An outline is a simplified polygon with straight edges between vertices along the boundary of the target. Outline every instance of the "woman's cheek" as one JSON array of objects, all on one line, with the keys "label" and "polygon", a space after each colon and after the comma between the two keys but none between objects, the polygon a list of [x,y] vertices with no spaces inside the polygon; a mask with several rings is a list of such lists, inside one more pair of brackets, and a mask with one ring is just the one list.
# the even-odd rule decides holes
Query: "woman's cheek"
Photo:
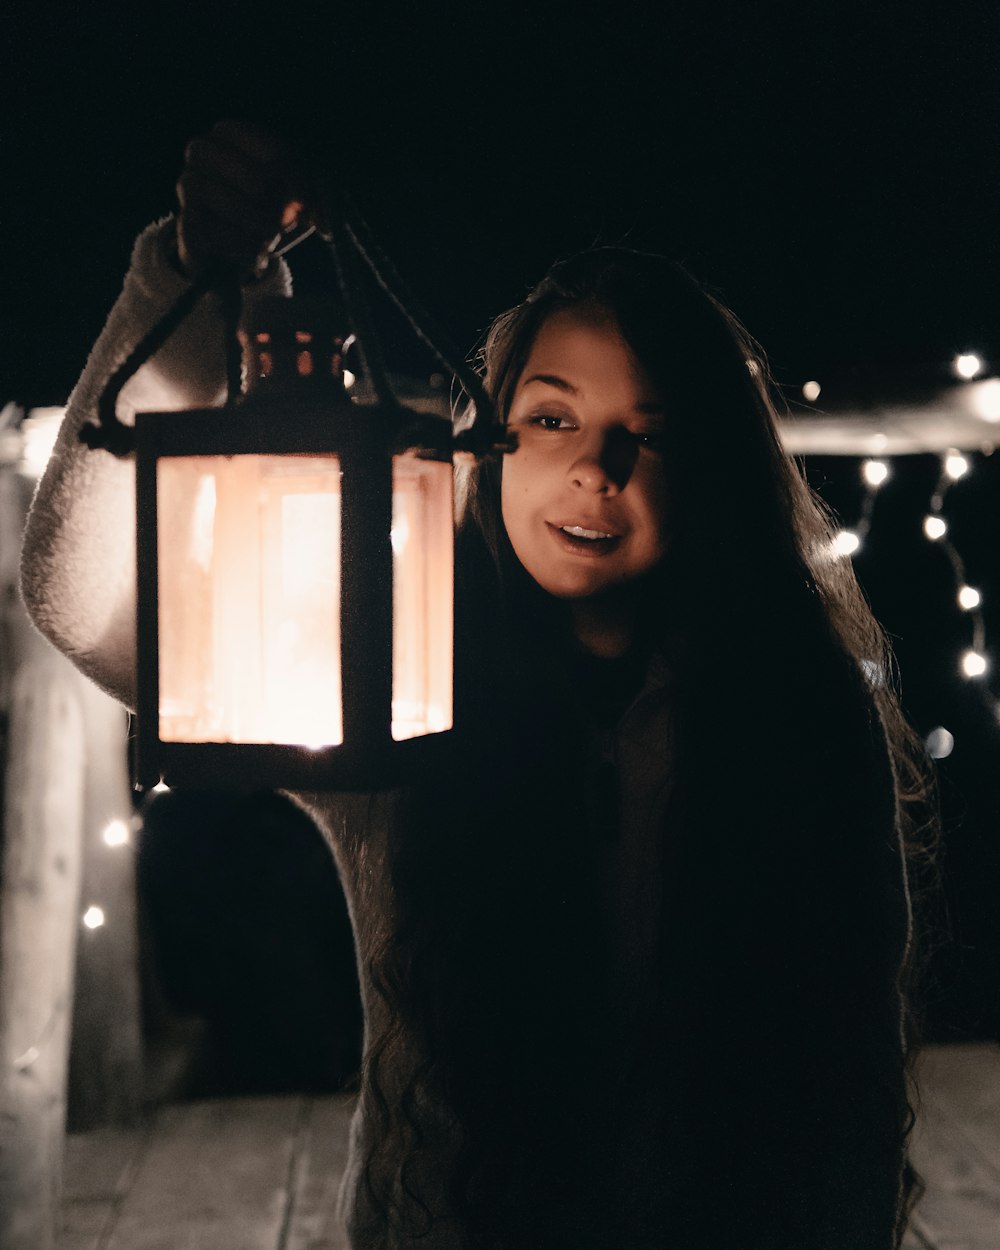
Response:
[{"label": "woman's cheek", "polygon": [[520,448],[516,453],[512,453],[504,458],[501,480],[501,508],[505,524],[509,525],[510,520],[513,519],[512,511],[528,492],[527,454]]}]

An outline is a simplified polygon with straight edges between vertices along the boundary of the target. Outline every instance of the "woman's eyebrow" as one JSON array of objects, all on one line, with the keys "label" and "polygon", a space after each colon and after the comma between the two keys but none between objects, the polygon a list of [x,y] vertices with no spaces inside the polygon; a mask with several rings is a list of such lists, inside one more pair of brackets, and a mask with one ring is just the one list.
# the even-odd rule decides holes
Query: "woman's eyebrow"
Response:
[{"label": "woman's eyebrow", "polygon": [[[554,386],[556,390],[564,391],[566,395],[579,395],[581,389],[557,374],[532,374],[521,382],[520,386],[530,386],[532,382],[541,382],[546,386]],[[635,412],[641,412],[641,416],[653,416],[666,417],[666,409],[658,399],[640,400],[635,406]]]},{"label": "woman's eyebrow", "polygon": [[[576,396],[580,394],[579,388],[574,385],[566,379],[558,375],[542,373],[532,375],[521,382],[520,386],[525,387],[533,383],[541,383],[551,386],[568,394]],[[634,410],[638,413],[664,418],[666,414],[665,405],[657,400],[650,400],[637,403]]]},{"label": "woman's eyebrow", "polygon": [[521,385],[526,386],[534,382],[540,382],[554,387],[570,394],[577,395],[579,389],[565,379],[557,375],[547,374],[535,374],[524,380]]}]

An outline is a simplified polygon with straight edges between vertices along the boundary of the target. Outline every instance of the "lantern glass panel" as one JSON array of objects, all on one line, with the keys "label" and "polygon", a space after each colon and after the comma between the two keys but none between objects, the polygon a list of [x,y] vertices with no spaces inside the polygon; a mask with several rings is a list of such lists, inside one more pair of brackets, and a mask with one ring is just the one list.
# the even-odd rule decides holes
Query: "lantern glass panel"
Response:
[{"label": "lantern glass panel", "polygon": [[422,459],[411,453],[393,458],[393,502],[391,540],[393,553],[393,657],[392,736],[397,741],[451,729],[453,719],[453,635],[454,531],[453,475],[451,462]]},{"label": "lantern glass panel", "polygon": [[157,463],[159,662],[159,725],[161,741],[292,744],[318,748],[343,742],[340,661],[340,586],[341,470],[337,456],[271,455],[161,457]]}]

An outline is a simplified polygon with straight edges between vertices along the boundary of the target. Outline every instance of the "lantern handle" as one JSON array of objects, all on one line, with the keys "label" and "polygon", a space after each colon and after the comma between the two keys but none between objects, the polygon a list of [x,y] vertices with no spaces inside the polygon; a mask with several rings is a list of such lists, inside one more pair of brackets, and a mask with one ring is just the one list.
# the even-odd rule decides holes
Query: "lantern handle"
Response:
[{"label": "lantern handle", "polygon": [[241,391],[241,354],[237,333],[242,307],[242,298],[238,275],[229,266],[210,266],[192,282],[161,318],[140,340],[107,381],[98,401],[96,421],[88,421],[81,427],[78,437],[89,449],[105,449],[118,458],[125,458],[134,452],[136,439],[134,427],[121,422],[117,415],[117,402],[126,384],[163,345],[192,311],[200,298],[212,289],[219,294],[222,304],[226,361],[227,403],[232,404]]},{"label": "lantern handle", "polygon": [[[453,447],[481,458],[513,447],[478,373],[440,346],[445,337],[428,312],[418,303],[389,256],[381,247],[352,203],[349,212],[331,213],[331,229],[327,239],[334,264],[338,289],[358,342],[358,350],[380,403],[393,410],[402,407],[393,391],[364,300],[355,293],[354,260],[359,258],[414,332],[446,370],[456,377],[471,401],[475,418],[470,425],[453,436]],[[90,449],[105,449],[121,459],[135,452],[135,429],[117,419],[117,402],[127,382],[159,350],[208,291],[215,289],[222,303],[226,365],[227,404],[233,404],[241,393],[241,351],[237,335],[243,299],[238,274],[232,267],[218,264],[206,268],[133,348],[107,382],[97,402],[97,420],[83,424],[77,437]],[[304,235],[283,251],[303,240]]]},{"label": "lantern handle", "polygon": [[391,385],[388,372],[372,322],[355,273],[358,251],[350,246],[352,242],[343,215],[331,212],[329,232],[325,237],[333,262],[338,290],[346,317],[355,338],[355,346],[363,368],[370,380],[379,404],[396,413],[402,406]]},{"label": "lantern handle", "polygon": [[486,391],[479,374],[441,346],[446,337],[436,322],[415,297],[391,259],[377,241],[354,204],[344,195],[345,211],[342,215],[345,232],[358,256],[364,261],[378,285],[401,313],[416,336],[428,347],[440,364],[458,380],[473,404],[475,419],[472,425],[455,436],[455,445],[480,457],[510,447],[510,442],[502,428],[492,400]]}]

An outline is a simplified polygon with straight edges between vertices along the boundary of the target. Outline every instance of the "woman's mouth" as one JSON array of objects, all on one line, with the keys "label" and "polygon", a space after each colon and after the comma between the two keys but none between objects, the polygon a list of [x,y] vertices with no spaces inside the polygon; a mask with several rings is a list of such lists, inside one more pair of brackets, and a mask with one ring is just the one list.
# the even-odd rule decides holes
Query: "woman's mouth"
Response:
[{"label": "woman's mouth", "polygon": [[577,524],[556,525],[546,522],[547,526],[562,550],[585,556],[599,556],[608,554],[620,544],[622,536],[608,531]]}]

